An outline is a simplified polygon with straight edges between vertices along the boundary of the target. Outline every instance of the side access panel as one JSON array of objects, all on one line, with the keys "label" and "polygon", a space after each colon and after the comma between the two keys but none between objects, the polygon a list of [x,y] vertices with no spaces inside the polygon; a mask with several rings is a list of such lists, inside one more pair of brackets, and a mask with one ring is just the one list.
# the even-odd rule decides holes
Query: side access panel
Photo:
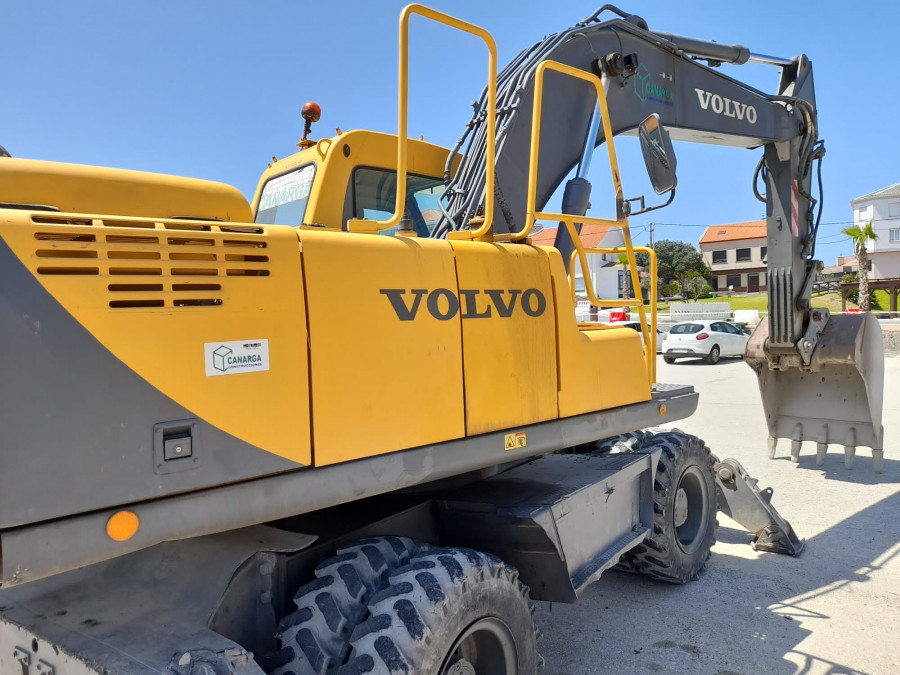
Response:
[{"label": "side access panel", "polygon": [[464,437],[462,346],[457,283],[453,252],[447,241],[304,231],[300,232],[310,334],[310,365],[315,466],[328,465]]},{"label": "side access panel", "polygon": [[554,419],[558,416],[557,399],[556,326],[554,302],[546,252],[527,246],[451,241],[456,260],[462,317],[463,364],[465,382],[466,426],[468,436]]}]

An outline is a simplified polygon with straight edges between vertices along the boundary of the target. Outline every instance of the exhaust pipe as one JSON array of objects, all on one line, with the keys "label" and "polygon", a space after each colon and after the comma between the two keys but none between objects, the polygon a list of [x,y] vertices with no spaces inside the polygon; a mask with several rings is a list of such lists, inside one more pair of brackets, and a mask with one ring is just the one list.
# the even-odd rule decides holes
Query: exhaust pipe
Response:
[{"label": "exhaust pipe", "polygon": [[746,348],[744,359],[756,372],[769,431],[769,456],[774,458],[778,438],[791,439],[791,461],[798,462],[802,441],[815,441],[817,445],[817,465],[823,465],[828,444],[844,445],[845,466],[851,469],[857,446],[871,447],[874,467],[879,474],[883,467],[883,442],[882,409],[884,381],[884,359],[881,329],[873,314],[856,315],[829,316],[807,365],[800,357],[782,358],[774,363],[766,351],[769,334],[769,321],[761,321],[752,334]]}]

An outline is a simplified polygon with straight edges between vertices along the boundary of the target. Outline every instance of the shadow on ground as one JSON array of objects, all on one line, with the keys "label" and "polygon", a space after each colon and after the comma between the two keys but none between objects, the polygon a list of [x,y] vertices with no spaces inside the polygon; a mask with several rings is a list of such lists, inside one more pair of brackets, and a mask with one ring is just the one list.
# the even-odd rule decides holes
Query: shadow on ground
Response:
[{"label": "shadow on ground", "polygon": [[[798,463],[794,465],[794,470],[813,471],[820,473],[826,480],[843,481],[863,485],[892,484],[900,483],[900,460],[884,459],[883,471],[879,474],[874,471],[870,449],[866,448],[857,449],[852,469],[847,469],[844,464],[844,454],[842,446],[831,446],[822,466],[816,465],[815,448],[815,443],[803,445],[812,447],[811,453],[804,454],[802,448]],[[791,464],[789,455],[775,456],[772,461]],[[792,470],[785,466],[783,470]]]},{"label": "shadow on ground", "polygon": [[[800,559],[766,553],[753,560],[721,552],[729,546],[716,549],[707,570],[698,582],[676,587],[655,583],[645,578],[612,571],[587,590],[581,601],[593,608],[588,621],[576,605],[539,603],[538,621],[547,631],[547,639],[541,644],[549,675],[590,675],[612,673],[706,673],[717,675],[749,675],[762,672],[773,675],[868,673],[800,649],[812,629],[825,628],[833,620],[827,597],[850,590],[857,595],[879,590],[864,588],[872,582],[872,576],[900,554],[900,494],[894,494],[847,518],[807,541],[806,549]],[[854,635],[842,630],[839,644],[858,645],[868,637],[885,646],[891,632],[872,609],[871,626],[863,619]],[[719,527],[716,536],[724,544],[749,545],[751,534],[729,527]],[[881,668],[868,674],[895,672]],[[842,624],[848,624],[846,615],[840,617]]]}]

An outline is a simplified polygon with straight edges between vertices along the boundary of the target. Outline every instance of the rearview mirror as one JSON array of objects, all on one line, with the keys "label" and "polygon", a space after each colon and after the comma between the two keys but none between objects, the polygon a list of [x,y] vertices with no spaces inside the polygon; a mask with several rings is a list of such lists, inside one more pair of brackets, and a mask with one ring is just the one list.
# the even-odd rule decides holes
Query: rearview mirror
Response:
[{"label": "rearview mirror", "polygon": [[672,143],[667,131],[660,122],[658,113],[654,113],[645,119],[639,126],[639,137],[645,163],[649,177],[656,193],[661,195],[674,189],[677,183],[676,168],[676,159]]}]

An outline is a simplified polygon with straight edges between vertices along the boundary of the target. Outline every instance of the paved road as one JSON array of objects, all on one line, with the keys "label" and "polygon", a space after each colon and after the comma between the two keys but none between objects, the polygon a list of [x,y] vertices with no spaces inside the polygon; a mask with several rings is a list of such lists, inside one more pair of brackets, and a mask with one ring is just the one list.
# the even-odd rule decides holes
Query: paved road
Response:
[{"label": "paved road", "polygon": [[659,359],[659,381],[693,384],[701,395],[698,413],[674,426],[705,439],[716,455],[737,458],[763,486],[775,488],[774,504],[808,543],[800,558],[753,552],[748,543],[751,536],[722,514],[709,566],[699,581],[676,587],[654,583],[641,577],[609,571],[574,605],[539,603],[536,618],[545,636],[539,643],[548,675],[585,675],[643,673],[812,675],[854,673],[884,675],[900,673],[900,383],[900,358],[886,358],[885,427],[885,465],[882,475],[873,473],[869,449],[860,448],[852,471],[844,468],[842,447],[832,446],[822,468],[815,465],[815,444],[805,444],[798,466],[789,462],[789,443],[783,441],[775,460],[767,459],[766,430],[754,373],[741,361],[725,361],[715,366],[689,362],[666,365]]}]

